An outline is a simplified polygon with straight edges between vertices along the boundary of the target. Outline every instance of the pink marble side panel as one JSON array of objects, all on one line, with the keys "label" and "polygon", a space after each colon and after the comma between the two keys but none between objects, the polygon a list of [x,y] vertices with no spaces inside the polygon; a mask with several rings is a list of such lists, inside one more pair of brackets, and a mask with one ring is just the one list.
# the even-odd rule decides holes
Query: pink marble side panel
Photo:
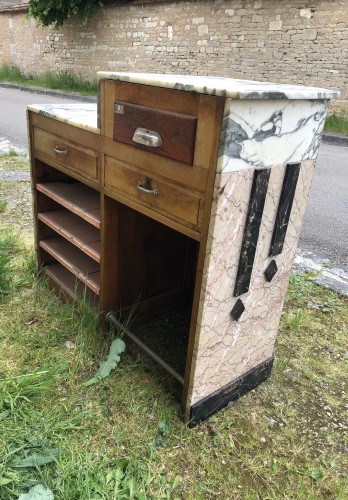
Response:
[{"label": "pink marble side panel", "polygon": [[225,386],[246,372],[272,357],[280,318],[293,260],[302,225],[307,198],[316,162],[312,160],[302,163],[284,246],[283,252],[275,258],[278,268],[278,272],[270,283],[264,278],[264,272],[272,258],[269,255],[272,234],[286,166],[272,167],[249,291],[241,297],[246,309],[237,323],[230,314],[237,299],[233,295],[253,175],[252,169],[226,174],[217,174],[216,178],[212,211],[203,276],[187,404],[187,410],[195,403]]}]

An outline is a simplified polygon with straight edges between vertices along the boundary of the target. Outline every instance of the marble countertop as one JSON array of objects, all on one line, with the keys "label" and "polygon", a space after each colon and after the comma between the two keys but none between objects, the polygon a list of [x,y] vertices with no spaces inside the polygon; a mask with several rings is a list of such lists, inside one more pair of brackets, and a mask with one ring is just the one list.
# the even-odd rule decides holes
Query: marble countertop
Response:
[{"label": "marble countertop", "polygon": [[99,134],[100,130],[97,125],[97,103],[82,103],[76,104],[47,104],[43,105],[39,104],[33,104],[28,106],[29,110],[56,120]]},{"label": "marble countertop", "polygon": [[149,85],[212,95],[223,96],[238,99],[306,99],[310,100],[319,99],[333,99],[339,97],[339,92],[320,88],[264,82],[260,82],[219,77],[163,74],[139,73],[109,72],[97,72],[98,80],[105,79],[111,79],[134,83]]}]

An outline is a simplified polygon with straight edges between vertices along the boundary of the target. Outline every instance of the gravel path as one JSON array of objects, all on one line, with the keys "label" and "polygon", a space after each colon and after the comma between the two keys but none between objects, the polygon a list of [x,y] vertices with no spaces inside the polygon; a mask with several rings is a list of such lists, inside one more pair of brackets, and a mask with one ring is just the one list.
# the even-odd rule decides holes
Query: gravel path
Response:
[{"label": "gravel path", "polygon": [[16,172],[0,171],[0,181],[26,181],[30,180],[30,175],[29,171],[23,172]]}]

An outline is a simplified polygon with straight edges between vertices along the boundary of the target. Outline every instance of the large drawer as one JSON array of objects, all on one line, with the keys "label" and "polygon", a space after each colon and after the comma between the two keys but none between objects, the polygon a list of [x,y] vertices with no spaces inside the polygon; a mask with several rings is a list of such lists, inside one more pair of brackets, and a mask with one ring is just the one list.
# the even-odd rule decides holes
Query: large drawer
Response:
[{"label": "large drawer", "polygon": [[109,190],[120,194],[124,200],[130,199],[167,217],[174,220],[188,225],[198,231],[200,226],[200,216],[201,198],[195,193],[184,189],[160,179],[152,177],[148,177],[146,173],[132,168],[117,162],[113,159],[106,157],[105,166],[105,187]]},{"label": "large drawer", "polygon": [[184,163],[189,165],[193,164],[195,146],[197,123],[197,116],[169,111],[135,104],[119,100],[114,101],[114,120],[113,139]]},{"label": "large drawer", "polygon": [[81,146],[66,139],[42,130],[38,128],[34,128],[34,151],[43,153],[64,167],[77,173],[82,176],[97,181],[99,177],[98,161],[97,154],[94,150]]}]

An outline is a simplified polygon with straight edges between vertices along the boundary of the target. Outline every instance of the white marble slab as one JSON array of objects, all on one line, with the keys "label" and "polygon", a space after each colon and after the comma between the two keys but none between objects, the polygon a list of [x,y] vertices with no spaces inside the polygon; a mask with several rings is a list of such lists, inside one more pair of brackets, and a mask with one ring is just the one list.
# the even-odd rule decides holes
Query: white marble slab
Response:
[{"label": "white marble slab", "polygon": [[261,100],[249,102],[237,100],[226,99],[221,133],[220,137],[217,173],[227,173],[252,168],[268,168],[289,163],[316,159],[327,112],[328,100]]},{"label": "white marble slab", "polygon": [[320,88],[282,84],[266,82],[261,82],[235,79],[220,77],[183,75],[138,73],[110,72],[97,72],[97,80],[106,79],[120,80],[127,82],[142,84],[213,95],[229,97],[235,99],[332,99],[339,97],[339,92]]},{"label": "white marble slab", "polygon": [[28,106],[29,110],[65,123],[96,133],[100,134],[100,130],[97,125],[97,103],[83,103],[75,104],[48,104],[44,105],[38,104],[33,104]]}]

